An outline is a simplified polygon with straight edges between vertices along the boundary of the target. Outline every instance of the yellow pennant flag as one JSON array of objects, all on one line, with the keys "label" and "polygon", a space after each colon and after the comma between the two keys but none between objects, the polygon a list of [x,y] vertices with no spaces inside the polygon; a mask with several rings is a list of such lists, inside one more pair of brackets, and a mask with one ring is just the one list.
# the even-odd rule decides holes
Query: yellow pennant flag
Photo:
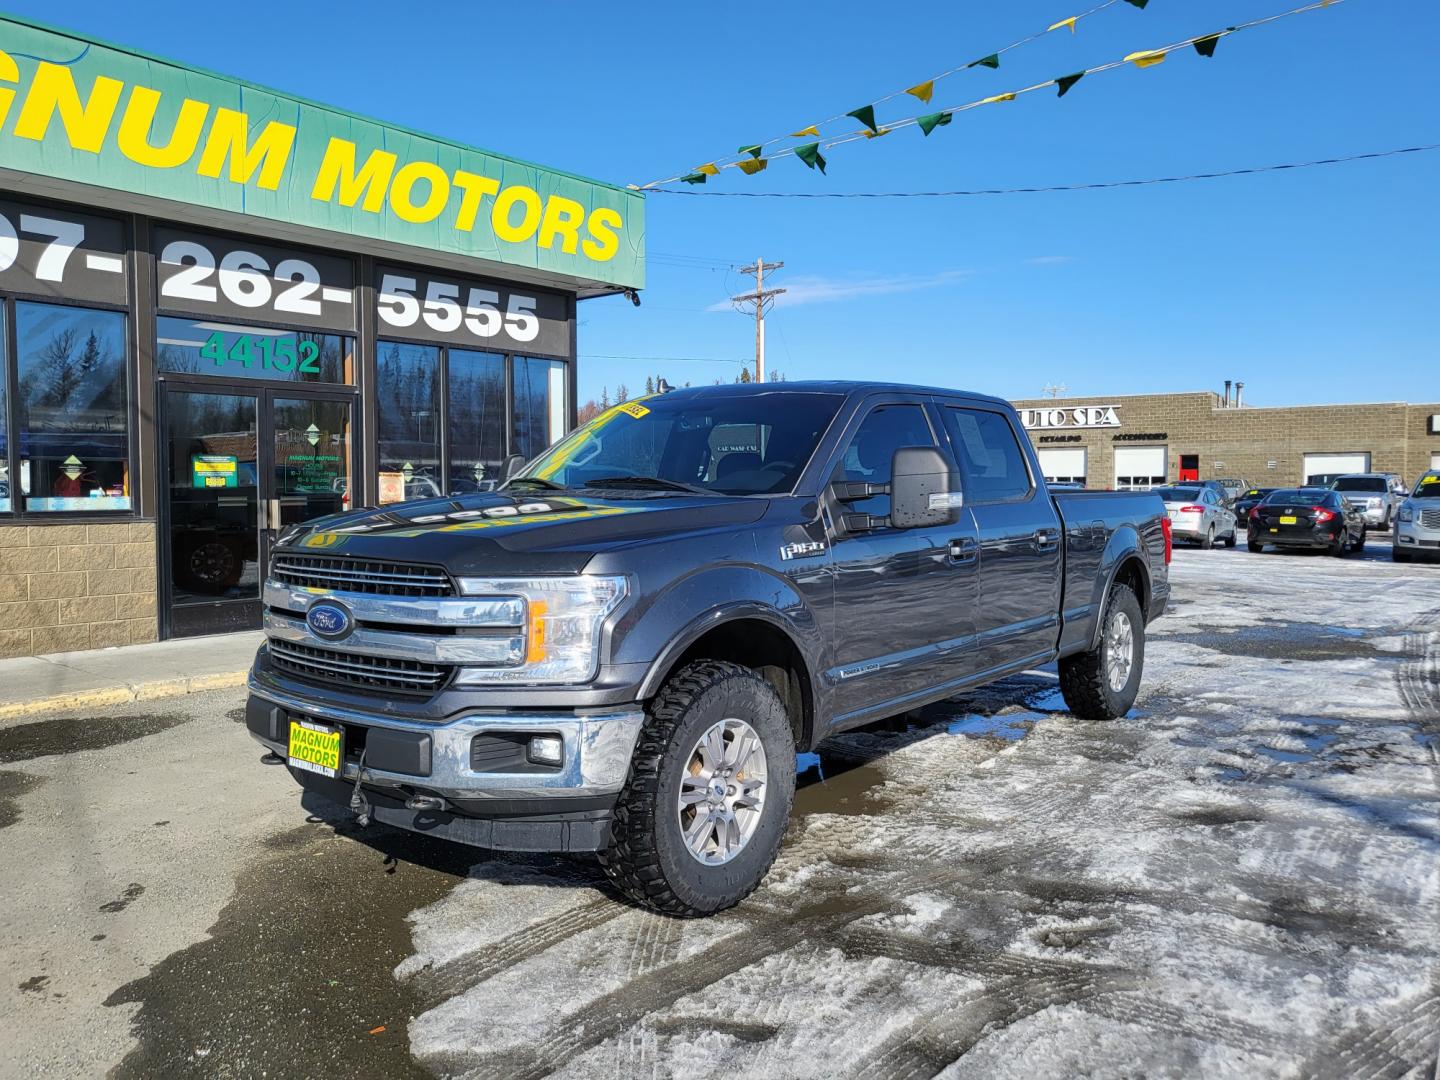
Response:
[{"label": "yellow pennant flag", "polygon": [[933,95],[934,80],[930,79],[911,87],[904,92],[917,98],[923,102],[929,103]]},{"label": "yellow pennant flag", "polygon": [[979,103],[984,104],[1014,101],[1016,97],[1016,93],[1010,92],[986,98]]},{"label": "yellow pennant flag", "polygon": [[1160,49],[1134,52],[1124,57],[1124,62],[1133,62],[1139,69],[1161,64],[1166,58],[1168,50]]},{"label": "yellow pennant flag", "polygon": [[810,125],[798,131],[790,133],[791,137],[819,137],[820,133],[815,125]]},{"label": "yellow pennant flag", "polygon": [[885,135],[889,133],[891,129],[882,127],[873,132],[866,130],[861,133],[868,139],[874,139]]},{"label": "yellow pennant flag", "polygon": [[1057,22],[1047,28],[1047,32],[1053,31],[1062,27],[1068,27],[1073,35],[1076,29],[1076,23],[1079,16],[1073,16]]},{"label": "yellow pennant flag", "polygon": [[720,171],[718,167],[713,163],[707,163],[697,167],[695,172],[711,176],[718,176]]},{"label": "yellow pennant flag", "polygon": [[748,158],[737,162],[738,167],[747,175],[753,175],[765,169],[768,164],[768,159],[763,158],[753,159]]}]

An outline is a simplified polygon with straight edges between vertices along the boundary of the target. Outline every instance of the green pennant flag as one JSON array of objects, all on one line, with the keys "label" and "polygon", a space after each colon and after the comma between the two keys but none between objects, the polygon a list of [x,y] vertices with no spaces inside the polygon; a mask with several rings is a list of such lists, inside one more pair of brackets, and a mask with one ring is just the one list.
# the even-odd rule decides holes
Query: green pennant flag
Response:
[{"label": "green pennant flag", "polygon": [[694,172],[681,177],[681,181],[691,185],[699,184],[703,184],[707,182],[706,174],[698,172]]},{"label": "green pennant flag", "polygon": [[855,118],[873,132],[878,132],[875,120],[874,108],[873,104],[868,104],[844,114]]},{"label": "green pennant flag", "polygon": [[1131,5],[1143,10],[1146,6],[1149,0],[1127,0]]},{"label": "green pennant flag", "polygon": [[762,151],[762,147],[758,144],[742,146],[737,149],[737,153],[742,154],[748,154],[750,157],[758,159]]},{"label": "green pennant flag", "polygon": [[965,65],[968,69],[977,66],[984,66],[993,69],[998,69],[999,65],[999,58],[998,54],[991,54]]},{"label": "green pennant flag", "polygon": [[951,124],[953,115],[947,111],[918,117],[916,122],[926,137],[937,127]]},{"label": "green pennant flag", "polygon": [[1084,71],[1057,78],[1055,81],[1058,88],[1057,96],[1062,97],[1086,74]]},{"label": "green pennant flag", "polygon": [[1218,33],[1196,40],[1193,44],[1195,51],[1201,56],[1207,58],[1213,57],[1218,40],[1222,35]]},{"label": "green pennant flag", "polygon": [[819,151],[819,143],[811,143],[796,147],[794,151],[795,155],[811,169],[817,168],[825,175],[827,161]]}]

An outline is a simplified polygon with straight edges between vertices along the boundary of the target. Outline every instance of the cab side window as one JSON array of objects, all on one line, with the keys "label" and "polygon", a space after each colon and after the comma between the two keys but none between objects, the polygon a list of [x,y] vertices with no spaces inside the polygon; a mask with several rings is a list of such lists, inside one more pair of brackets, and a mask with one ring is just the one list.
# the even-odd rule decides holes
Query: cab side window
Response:
[{"label": "cab side window", "polygon": [[[934,439],[922,407],[914,404],[885,404],[874,407],[865,418],[847,446],[830,479],[883,484],[890,483],[893,455],[897,449],[916,446],[927,447],[934,445]],[[848,510],[885,517],[890,511],[890,499],[887,494],[849,503]]]},{"label": "cab side window", "polygon": [[979,409],[948,407],[943,410],[944,420],[963,478],[965,500],[979,502],[1007,501],[1026,497],[1032,491],[1032,483],[1023,452],[1013,429],[1003,414]]}]

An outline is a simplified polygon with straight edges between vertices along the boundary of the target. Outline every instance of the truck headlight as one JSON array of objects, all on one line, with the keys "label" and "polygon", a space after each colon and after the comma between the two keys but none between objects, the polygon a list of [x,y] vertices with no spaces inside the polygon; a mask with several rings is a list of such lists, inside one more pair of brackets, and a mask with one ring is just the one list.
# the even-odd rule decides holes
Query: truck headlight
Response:
[{"label": "truck headlight", "polygon": [[526,604],[523,659],[517,666],[462,667],[456,675],[456,686],[471,686],[502,683],[547,684],[583,683],[595,675],[598,665],[602,624],[628,594],[628,580],[622,576],[578,576],[568,577],[502,578],[459,578],[460,591],[467,596],[520,597]]},{"label": "truck headlight", "polygon": [[1414,508],[1408,504],[1402,504],[1398,514],[1398,520],[1401,522],[1412,522],[1414,518]]}]

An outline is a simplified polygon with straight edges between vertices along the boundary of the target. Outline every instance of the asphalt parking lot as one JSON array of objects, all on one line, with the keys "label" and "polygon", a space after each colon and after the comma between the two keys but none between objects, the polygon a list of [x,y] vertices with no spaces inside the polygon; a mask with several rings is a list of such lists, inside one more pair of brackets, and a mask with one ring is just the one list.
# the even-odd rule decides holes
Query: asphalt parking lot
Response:
[{"label": "asphalt parking lot", "polygon": [[351,823],[342,811],[303,806],[284,770],[260,766],[233,690],[0,729],[0,971],[0,1075],[147,1076],[778,1076],[1435,1076],[1440,1023],[1440,566],[1394,566],[1384,543],[1357,557],[1251,554],[1243,549],[1176,552],[1174,609],[1154,626],[1140,702],[1116,724],[1083,723],[1066,714],[1051,672],[1037,671],[833,742],[805,759],[792,832],[768,883],[737,910],[684,923],[625,906],[583,858],[496,856]]}]

